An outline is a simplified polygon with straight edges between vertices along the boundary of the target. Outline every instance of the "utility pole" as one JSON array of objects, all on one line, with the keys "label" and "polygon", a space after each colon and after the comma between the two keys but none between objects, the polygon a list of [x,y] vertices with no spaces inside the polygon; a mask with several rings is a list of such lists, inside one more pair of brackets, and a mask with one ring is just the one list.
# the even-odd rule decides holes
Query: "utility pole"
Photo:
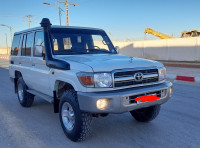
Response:
[{"label": "utility pole", "polygon": [[66,9],[66,25],[69,26],[69,14],[68,10],[69,12],[68,6],[70,5],[77,6],[78,4],[69,3],[68,0],[63,1],[65,2],[61,1],[55,1],[58,3],[63,3],[65,5]]},{"label": "utility pole", "polygon": [[57,9],[59,13],[59,20],[61,26],[61,14],[62,10],[64,12],[60,7],[61,6],[58,6],[51,4],[47,2],[43,2],[43,4],[52,6],[53,7]]},{"label": "utility pole", "polygon": [[27,15],[25,16],[28,20],[29,21],[25,21],[23,22],[28,22],[28,28],[30,28],[31,23],[38,23],[36,22],[31,21],[31,18],[35,16],[31,15]]}]

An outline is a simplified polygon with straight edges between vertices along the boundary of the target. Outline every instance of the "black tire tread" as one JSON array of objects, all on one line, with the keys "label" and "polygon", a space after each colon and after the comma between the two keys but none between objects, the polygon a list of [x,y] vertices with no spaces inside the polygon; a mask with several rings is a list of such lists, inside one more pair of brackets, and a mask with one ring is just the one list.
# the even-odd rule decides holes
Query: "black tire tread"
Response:
[{"label": "black tire tread", "polygon": [[80,135],[80,139],[79,137],[78,141],[83,141],[88,137],[91,135],[91,128],[90,127],[92,122],[92,118],[91,114],[87,113],[82,113],[82,118],[83,122],[82,131]]},{"label": "black tire tread", "polygon": [[[149,107],[136,110],[134,110],[130,112],[131,114],[137,121],[142,122],[149,122],[155,119],[158,115],[160,111],[161,106],[159,105],[154,105],[156,106],[151,106]],[[143,112],[138,112],[138,111],[142,111]]]},{"label": "black tire tread", "polygon": [[[62,103],[64,101],[73,102],[74,105],[73,105],[75,109],[81,117],[80,121],[79,119],[80,125],[81,128],[78,131],[78,133],[70,135],[71,134],[67,133],[65,129],[63,124],[61,124],[65,133],[67,137],[71,139],[71,140],[76,142],[77,141],[81,141],[85,140],[89,135],[90,137],[91,132],[90,127],[91,127],[92,119],[92,115],[89,113],[80,111],[78,102],[77,98],[77,94],[75,90],[69,90],[65,91],[61,97],[60,106],[60,111],[61,111]],[[61,113],[60,114],[60,120],[62,123],[61,114]]]},{"label": "black tire tread", "polygon": [[24,81],[22,77],[20,77],[17,82],[18,85],[18,83],[22,83],[22,84],[24,91],[24,96],[23,101],[20,101],[19,99],[20,104],[24,107],[31,107],[34,101],[34,95],[31,94],[27,92],[27,88],[28,88]]}]

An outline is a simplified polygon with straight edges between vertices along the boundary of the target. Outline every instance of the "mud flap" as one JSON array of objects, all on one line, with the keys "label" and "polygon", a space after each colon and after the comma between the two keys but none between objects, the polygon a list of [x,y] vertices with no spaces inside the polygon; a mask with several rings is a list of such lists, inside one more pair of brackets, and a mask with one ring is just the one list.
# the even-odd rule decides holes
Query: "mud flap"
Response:
[{"label": "mud flap", "polygon": [[54,99],[54,113],[59,113],[59,100],[56,95],[56,91],[53,91]]}]

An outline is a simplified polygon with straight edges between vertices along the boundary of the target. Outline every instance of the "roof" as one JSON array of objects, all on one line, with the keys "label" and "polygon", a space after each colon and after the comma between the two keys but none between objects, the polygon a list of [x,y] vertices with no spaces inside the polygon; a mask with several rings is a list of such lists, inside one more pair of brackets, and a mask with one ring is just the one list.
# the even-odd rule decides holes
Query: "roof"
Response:
[{"label": "roof", "polygon": [[[72,26],[64,26],[52,25],[51,28],[56,28],[60,29],[58,28],[63,29],[79,29],[84,30],[82,29],[91,30],[97,30],[104,31],[101,29],[88,27],[84,27]],[[35,27],[33,28],[27,29],[19,32],[15,32],[15,34],[21,34],[22,33],[34,31],[41,30],[44,28],[42,27]]]}]

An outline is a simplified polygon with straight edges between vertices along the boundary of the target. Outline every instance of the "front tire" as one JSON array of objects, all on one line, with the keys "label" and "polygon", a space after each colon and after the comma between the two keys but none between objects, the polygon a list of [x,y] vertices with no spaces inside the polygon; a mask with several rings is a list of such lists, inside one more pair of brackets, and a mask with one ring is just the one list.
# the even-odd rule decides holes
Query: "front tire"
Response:
[{"label": "front tire", "polygon": [[154,120],[158,115],[160,111],[160,105],[154,105],[156,106],[151,106],[149,107],[136,110],[130,111],[131,114],[137,121],[142,122],[148,122]]},{"label": "front tire", "polygon": [[64,93],[63,94],[60,101],[59,112],[60,122],[66,136],[71,140],[75,142],[78,141],[82,141],[86,139],[90,133],[90,127],[92,120],[92,116],[90,113],[82,112],[79,108],[79,106],[76,93],[74,90],[69,90]]},{"label": "front tire", "polygon": [[31,94],[27,92],[27,87],[22,77],[20,77],[17,82],[17,92],[19,103],[24,107],[28,107],[32,106],[32,105],[34,101],[34,95]]}]

